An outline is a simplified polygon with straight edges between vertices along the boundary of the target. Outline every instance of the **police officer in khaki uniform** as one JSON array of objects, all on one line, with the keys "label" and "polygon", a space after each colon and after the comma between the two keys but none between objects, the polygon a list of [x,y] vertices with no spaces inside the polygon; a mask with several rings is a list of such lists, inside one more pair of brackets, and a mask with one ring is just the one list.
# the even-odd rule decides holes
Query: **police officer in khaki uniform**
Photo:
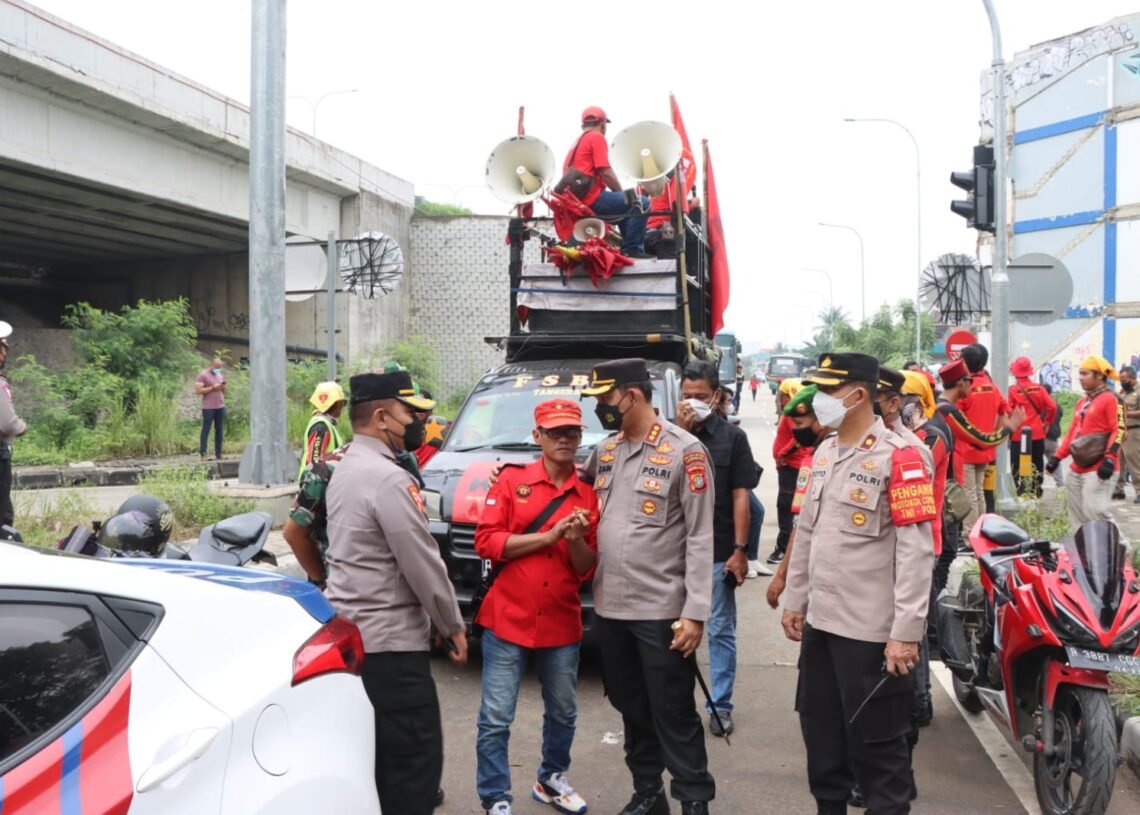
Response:
[{"label": "police officer in khaki uniform", "polygon": [[328,574],[326,595],[339,612],[360,627],[365,649],[363,682],[375,712],[376,780],[382,811],[410,815],[429,815],[436,803],[442,770],[442,732],[438,700],[429,665],[431,624],[450,641],[451,659],[458,666],[466,663],[467,643],[465,626],[438,547],[429,532],[428,520],[411,454],[423,441],[424,429],[414,412],[432,410],[434,403],[417,397],[409,373],[398,372],[352,376],[349,414],[355,436],[327,488]]},{"label": "police officer in khaki uniform", "polygon": [[804,380],[819,387],[812,404],[819,423],[838,431],[816,448],[789,566],[782,624],[789,639],[802,641],[797,706],[808,757],[809,785],[821,815],[845,815],[847,795],[857,781],[861,786],[869,809],[877,815],[908,814],[914,786],[908,742],[914,696],[914,674],[925,629],[934,554],[931,525],[936,516],[931,473],[921,452],[884,426],[872,411],[879,378],[878,360],[862,353],[825,354]]},{"label": "police officer in khaki uniform", "polygon": [[[12,525],[14,521],[14,510],[11,498],[12,476],[12,440],[27,431],[27,426],[15,412],[10,388],[6,377],[0,373],[0,525]],[[8,351],[8,338],[12,332],[12,325],[0,320],[0,370],[5,367]]]},{"label": "police officer in khaki uniform", "polygon": [[694,664],[688,660],[700,644],[711,603],[714,498],[713,475],[705,448],[695,437],[657,415],[652,403],[652,386],[644,359],[623,359],[596,366],[584,394],[598,397],[596,412],[605,428],[621,431],[596,447],[585,466],[587,477],[593,479],[599,502],[598,558],[593,587],[606,694],[623,717],[626,761],[633,777],[634,795],[620,815],[667,815],[669,807],[661,779],[666,767],[672,776],[671,795],[682,802],[683,815],[704,815],[715,794],[715,784],[707,768],[704,730],[694,702]]}]

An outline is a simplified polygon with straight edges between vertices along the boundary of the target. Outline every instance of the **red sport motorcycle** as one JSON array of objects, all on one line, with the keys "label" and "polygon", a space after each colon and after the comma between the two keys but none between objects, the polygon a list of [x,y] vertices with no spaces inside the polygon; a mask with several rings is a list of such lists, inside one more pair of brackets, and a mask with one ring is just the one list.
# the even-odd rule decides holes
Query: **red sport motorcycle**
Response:
[{"label": "red sport motorcycle", "polygon": [[1059,544],[1034,540],[1017,525],[997,515],[983,515],[968,536],[979,569],[968,569],[939,596],[936,609],[942,660],[954,675],[955,694],[969,712],[985,711],[1032,754],[1036,794],[1044,815],[1102,815],[1109,804],[1118,764],[1118,725],[1108,697],[1108,672],[1140,676],[1140,584],[1116,525],[1108,521],[1086,522],[1073,537]]}]

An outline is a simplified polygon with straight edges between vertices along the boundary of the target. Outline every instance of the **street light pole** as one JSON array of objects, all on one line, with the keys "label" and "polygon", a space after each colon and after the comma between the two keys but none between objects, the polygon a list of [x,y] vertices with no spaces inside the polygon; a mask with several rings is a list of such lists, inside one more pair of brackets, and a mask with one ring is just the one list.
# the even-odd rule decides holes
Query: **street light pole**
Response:
[{"label": "street light pole", "polygon": [[[1008,384],[1008,371],[1010,351],[1009,284],[1007,269],[1007,157],[1005,71],[999,22],[991,0],[983,0],[991,28],[992,44],[992,68],[994,76],[994,145],[995,167],[993,182],[995,234],[991,284],[992,302],[992,375],[999,392],[1004,393]],[[997,498],[1001,508],[1010,509],[1014,507],[1014,490],[1007,456],[997,455]]]},{"label": "street light pole", "polygon": [[859,245],[861,292],[861,322],[865,322],[866,318],[865,304],[865,276],[864,253],[864,243],[860,232],[853,227],[847,225],[817,222],[817,226],[846,230],[852,232],[857,238]]},{"label": "street light pole", "polygon": [[911,140],[915,153],[916,173],[916,256],[915,277],[916,281],[915,318],[915,360],[921,363],[922,359],[921,348],[921,308],[920,304],[921,292],[921,273],[923,268],[921,244],[921,230],[922,226],[921,209],[921,164],[919,146],[915,137],[908,127],[893,119],[885,118],[845,118],[846,122],[877,122],[891,124],[903,130]]},{"label": "street light pole", "polygon": [[828,300],[828,307],[833,310],[834,308],[833,285],[831,276],[827,271],[816,268],[809,268],[801,267],[800,271],[812,272],[822,274],[827,279],[828,285],[828,291],[829,295]]},{"label": "street light pole", "polygon": [[295,94],[289,96],[288,99],[299,99],[309,105],[311,110],[311,134],[315,139],[317,136],[317,114],[320,103],[331,96],[359,93],[359,89],[343,89],[328,92],[318,97],[315,103],[304,96]]}]

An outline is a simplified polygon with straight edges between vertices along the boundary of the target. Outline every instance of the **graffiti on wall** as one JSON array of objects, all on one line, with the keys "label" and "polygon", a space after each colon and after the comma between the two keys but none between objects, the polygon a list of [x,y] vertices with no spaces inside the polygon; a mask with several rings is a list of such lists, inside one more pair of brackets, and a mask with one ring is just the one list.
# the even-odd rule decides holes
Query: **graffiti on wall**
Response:
[{"label": "graffiti on wall", "polygon": [[1073,391],[1072,376],[1072,362],[1067,360],[1053,360],[1041,366],[1039,376],[1041,384],[1049,386],[1054,393]]},{"label": "graffiti on wall", "polygon": [[199,304],[194,310],[194,319],[198,332],[204,334],[227,335],[237,335],[248,334],[249,328],[249,315],[243,312],[232,313],[228,315],[219,314],[214,307],[204,304]]},{"label": "graffiti on wall", "polygon": [[[1006,75],[1007,95],[1015,99],[1036,86],[1062,77],[1099,56],[1137,45],[1136,34],[1128,24],[1114,23],[1089,29],[1043,44],[1012,62]],[[994,101],[992,80],[988,75],[983,80],[981,107],[983,125],[992,126]]]}]

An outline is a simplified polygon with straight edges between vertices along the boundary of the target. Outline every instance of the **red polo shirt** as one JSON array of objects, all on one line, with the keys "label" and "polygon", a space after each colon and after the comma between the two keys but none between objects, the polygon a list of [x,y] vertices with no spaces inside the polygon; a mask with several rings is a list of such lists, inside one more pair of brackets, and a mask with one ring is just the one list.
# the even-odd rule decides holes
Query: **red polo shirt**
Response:
[{"label": "red polo shirt", "polygon": [[[958,407],[973,426],[984,433],[991,433],[999,427],[998,417],[1010,412],[1005,399],[984,370],[971,375],[972,381],[970,394],[958,403]],[[993,463],[996,459],[996,447],[980,447],[966,442],[959,451],[964,463],[976,465]]]},{"label": "red polo shirt", "polygon": [[[1060,461],[1069,456],[1072,442],[1079,437],[1104,432],[1111,434],[1106,445],[1105,457],[1113,463],[1115,470],[1119,465],[1119,450],[1127,434],[1123,405],[1116,394],[1104,387],[1090,396],[1087,392],[1076,404],[1074,415],[1067,434],[1058,446],[1056,456]],[[1071,472],[1079,474],[1097,471],[1100,463],[1099,459],[1091,466],[1083,467],[1072,461],[1070,465]]]},{"label": "red polo shirt", "polygon": [[599,176],[599,172],[610,167],[607,144],[604,136],[599,131],[586,131],[567,155],[563,170],[564,174],[571,166],[585,174],[593,176],[595,182],[581,202],[590,207],[598,198],[606,186]]},{"label": "red polo shirt", "polygon": [[[556,544],[509,561],[496,578],[481,607],[477,622],[500,638],[527,648],[559,647],[580,641],[582,637],[581,607],[579,593],[581,585],[590,575],[579,576],[571,563],[567,541],[561,540]],[[525,466],[505,466],[488,493],[476,532],[475,549],[478,555],[495,563],[501,560],[506,541],[512,535],[521,534],[545,509],[552,499],[565,492],[570,493],[539,531],[546,531],[577,508],[587,509],[595,525],[598,517],[598,503],[593,488],[580,481],[575,471],[560,488],[551,483],[541,458]],[[596,525],[586,534],[587,545],[596,552]]]}]

